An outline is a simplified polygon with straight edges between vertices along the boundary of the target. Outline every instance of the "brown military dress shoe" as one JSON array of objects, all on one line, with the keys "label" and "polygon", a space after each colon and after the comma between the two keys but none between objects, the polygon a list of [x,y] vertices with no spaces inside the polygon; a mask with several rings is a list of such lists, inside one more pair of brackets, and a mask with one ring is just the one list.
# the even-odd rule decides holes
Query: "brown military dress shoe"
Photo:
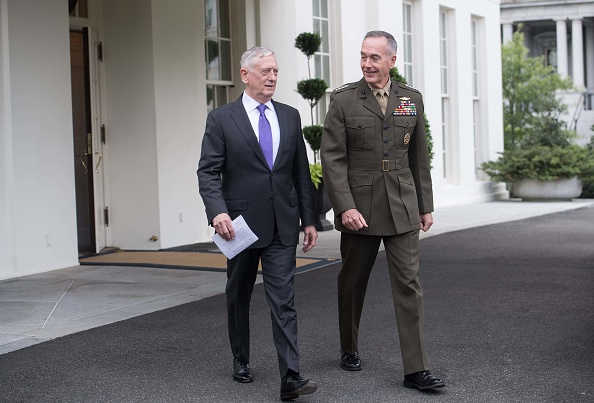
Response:
[{"label": "brown military dress shoe", "polygon": [[404,377],[403,385],[408,388],[415,388],[421,390],[435,389],[442,388],[446,386],[443,380],[431,375],[429,371],[421,371],[415,373],[409,374]]}]

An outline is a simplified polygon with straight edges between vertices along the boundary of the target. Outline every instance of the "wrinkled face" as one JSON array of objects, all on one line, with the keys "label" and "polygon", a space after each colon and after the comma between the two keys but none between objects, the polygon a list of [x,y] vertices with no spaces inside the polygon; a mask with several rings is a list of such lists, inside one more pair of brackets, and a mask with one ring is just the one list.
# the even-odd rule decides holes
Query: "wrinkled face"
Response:
[{"label": "wrinkled face", "polygon": [[373,88],[383,88],[387,83],[389,79],[389,70],[394,67],[396,60],[396,55],[391,55],[392,52],[388,46],[386,37],[368,37],[363,42],[361,49],[361,68],[366,82]]},{"label": "wrinkled face", "polygon": [[271,99],[275,91],[277,81],[278,67],[276,59],[274,55],[270,55],[265,57],[256,57],[249,66],[245,67],[240,70],[242,80],[246,85],[246,93],[251,97],[260,103],[266,103]]}]

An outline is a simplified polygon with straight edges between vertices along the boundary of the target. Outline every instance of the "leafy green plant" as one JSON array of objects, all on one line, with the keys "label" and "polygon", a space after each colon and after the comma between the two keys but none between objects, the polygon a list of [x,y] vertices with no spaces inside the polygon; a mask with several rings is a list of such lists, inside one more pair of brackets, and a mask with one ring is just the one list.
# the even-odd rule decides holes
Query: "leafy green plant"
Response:
[{"label": "leafy green plant", "polygon": [[313,163],[315,164],[309,164],[309,167],[311,179],[313,184],[316,189],[318,189],[320,184],[322,181],[322,168],[321,164],[317,163]]},{"label": "leafy green plant", "polygon": [[[433,150],[433,141],[431,133],[430,125],[425,113],[423,113],[423,117],[425,125],[425,129],[427,141],[429,158],[430,165],[432,168],[432,163],[434,155]],[[407,85],[407,81],[405,77],[401,75],[396,67],[395,67],[390,70],[390,76],[396,81]]]},{"label": "leafy green plant", "polygon": [[586,180],[594,180],[594,150],[573,144],[565,147],[536,145],[525,149],[516,148],[511,150],[505,150],[496,161],[490,161],[482,164],[482,168],[492,181],[511,183],[523,179],[533,179],[541,181],[549,181],[577,176]]}]

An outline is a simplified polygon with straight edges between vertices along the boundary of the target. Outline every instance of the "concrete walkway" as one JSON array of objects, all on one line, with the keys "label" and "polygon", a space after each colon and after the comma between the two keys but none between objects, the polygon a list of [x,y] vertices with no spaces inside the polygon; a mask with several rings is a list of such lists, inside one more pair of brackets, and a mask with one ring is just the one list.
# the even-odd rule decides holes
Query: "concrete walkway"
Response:
[{"label": "concrete walkway", "polygon": [[[224,292],[226,274],[220,272],[133,267],[93,266],[78,266],[35,275],[0,281],[0,355],[59,337],[198,300]],[[428,233],[423,233],[421,238],[469,228],[511,221],[594,205],[594,200],[576,200],[569,202],[524,202],[516,200],[497,201],[439,208],[434,214],[435,224]],[[305,256],[298,248],[298,256],[325,258],[340,258],[338,246],[340,235],[337,231],[320,232],[317,246]]]}]

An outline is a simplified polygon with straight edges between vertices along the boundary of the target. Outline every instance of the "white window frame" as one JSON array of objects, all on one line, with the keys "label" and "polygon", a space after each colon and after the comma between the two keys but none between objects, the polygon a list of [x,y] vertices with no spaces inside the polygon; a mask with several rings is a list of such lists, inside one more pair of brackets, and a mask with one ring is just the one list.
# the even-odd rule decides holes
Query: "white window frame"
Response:
[{"label": "white window frame", "polygon": [[[204,35],[206,72],[205,83],[205,94],[207,98],[206,102],[207,106],[207,113],[213,109],[223,105],[229,102],[230,95],[230,91],[233,87],[234,83],[234,74],[233,63],[234,57],[233,44],[234,46],[232,21],[233,9],[233,2],[230,0],[213,0],[216,4],[216,18],[219,19],[218,13],[220,9],[219,3],[223,2],[227,2],[229,35],[229,38],[220,36],[220,22],[216,23],[217,32],[207,32],[207,27],[206,20],[208,13],[207,6],[209,0],[204,0]],[[228,42],[229,50],[229,79],[213,78],[208,78],[209,68],[207,61],[208,55],[208,41],[216,41],[220,45],[221,42]],[[212,98],[212,103],[209,103],[208,95],[210,90]]]},{"label": "white window frame", "polygon": [[[319,51],[314,54],[314,77],[324,79],[329,87],[327,93],[333,88],[332,83],[332,61],[330,34],[332,28],[331,23],[330,14],[331,8],[329,4],[331,0],[312,0],[312,15],[313,31],[319,34],[322,38],[322,44]],[[327,111],[328,103],[327,98],[329,97],[325,95],[318,103],[315,108],[315,113],[316,121],[311,124],[319,124],[324,121]],[[323,31],[324,22],[326,26],[326,32]],[[325,6],[325,14],[322,12]]]},{"label": "white window frame", "polygon": [[403,1],[403,37],[402,50],[403,70],[402,74],[406,79],[408,85],[415,86],[414,77],[414,57],[413,53],[414,49],[414,35],[413,30],[415,14],[414,13],[414,4],[410,1]]},{"label": "white window frame", "polygon": [[485,122],[487,114],[484,110],[486,104],[485,89],[486,91],[485,80],[486,76],[485,71],[485,36],[484,32],[485,22],[483,17],[472,16],[471,21],[471,56],[473,83],[473,91],[472,95],[473,103],[473,127],[474,149],[475,179],[483,181],[488,179],[485,173],[480,168],[482,164],[488,160],[488,155],[486,134],[484,129],[486,126]]},{"label": "white window frame", "polygon": [[441,105],[442,119],[441,123],[442,145],[443,171],[443,176],[447,181],[451,176],[451,128],[450,95],[449,90],[451,87],[449,57],[451,54],[449,51],[449,24],[448,11],[444,9],[440,9],[439,16],[438,32],[439,36],[440,60]]}]

